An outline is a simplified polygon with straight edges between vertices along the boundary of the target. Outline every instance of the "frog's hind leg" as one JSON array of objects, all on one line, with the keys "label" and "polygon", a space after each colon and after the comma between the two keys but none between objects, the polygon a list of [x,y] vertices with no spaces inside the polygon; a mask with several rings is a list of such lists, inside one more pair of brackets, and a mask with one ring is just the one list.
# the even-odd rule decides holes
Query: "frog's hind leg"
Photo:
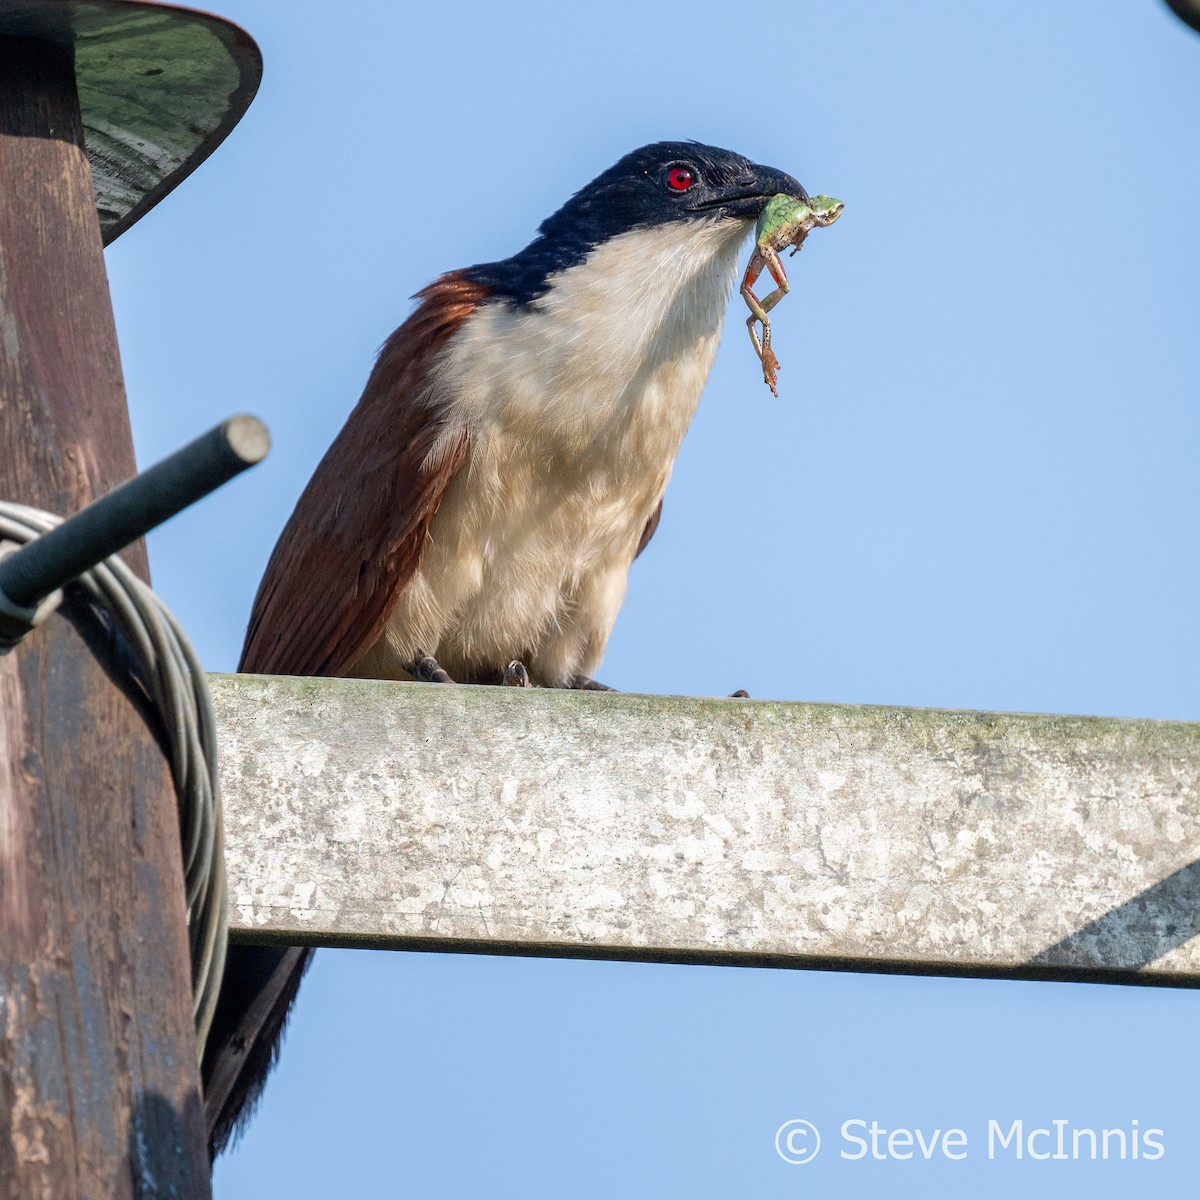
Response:
[{"label": "frog's hind leg", "polygon": [[[790,289],[785,269],[777,254],[764,246],[760,250],[762,264],[754,271],[755,264],[753,260],[740,292],[753,314],[746,322],[752,341],[763,365],[764,380],[771,389],[773,394],[777,396],[777,373],[780,364],[771,347],[771,328],[768,314]],[[764,265],[778,286],[760,302],[750,289],[762,270]],[[762,335],[761,344],[755,328],[755,322],[762,322]]]},{"label": "frog's hind leg", "polygon": [[766,263],[757,250],[748,266],[740,290],[740,294],[750,310],[751,314],[747,319],[746,324],[756,354],[761,360],[763,355],[763,347],[755,327],[760,321],[767,328],[769,321],[767,313],[752,290]]},{"label": "frog's hind leg", "polygon": [[790,290],[790,286],[783,263],[776,255],[772,255],[766,262],[767,269],[778,286],[761,301],[763,332],[763,353],[770,353],[770,323],[767,315]]}]

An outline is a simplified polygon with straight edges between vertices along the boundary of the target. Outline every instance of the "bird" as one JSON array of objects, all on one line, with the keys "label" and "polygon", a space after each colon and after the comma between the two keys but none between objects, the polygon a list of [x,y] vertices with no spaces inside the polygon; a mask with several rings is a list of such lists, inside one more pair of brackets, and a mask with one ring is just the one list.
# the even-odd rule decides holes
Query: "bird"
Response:
[{"label": "bird", "polygon": [[[434,684],[515,682],[548,688],[605,689],[594,679],[622,599],[630,566],[656,532],[672,467],[713,363],[743,244],[769,200],[779,194],[810,199],[796,178],[730,151],[697,142],[664,140],[627,153],[543,221],[530,245],[508,258],[446,273],[416,294],[416,308],[382,346],[361,397],[307,485],[275,546],[252,607],[239,672],[411,680]],[[313,951],[303,947],[232,946],[201,1070],[210,1151],[214,1157],[247,1121],[276,1058],[284,1024]]]}]

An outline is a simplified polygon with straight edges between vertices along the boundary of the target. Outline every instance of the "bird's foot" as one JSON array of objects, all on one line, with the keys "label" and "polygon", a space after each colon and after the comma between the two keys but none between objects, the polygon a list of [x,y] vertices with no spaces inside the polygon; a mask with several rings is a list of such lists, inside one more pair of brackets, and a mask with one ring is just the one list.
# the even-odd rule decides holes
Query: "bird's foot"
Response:
[{"label": "bird's foot", "polygon": [[431,683],[451,683],[455,682],[431,655],[419,653],[417,659],[407,668],[416,680]]},{"label": "bird's foot", "polygon": [[573,690],[584,690],[604,692],[613,692],[617,690],[583,674],[577,674],[568,686]]},{"label": "bird's foot", "polygon": [[502,681],[502,686],[522,687],[527,688],[532,687],[527,670],[520,661],[514,660],[507,665]]}]

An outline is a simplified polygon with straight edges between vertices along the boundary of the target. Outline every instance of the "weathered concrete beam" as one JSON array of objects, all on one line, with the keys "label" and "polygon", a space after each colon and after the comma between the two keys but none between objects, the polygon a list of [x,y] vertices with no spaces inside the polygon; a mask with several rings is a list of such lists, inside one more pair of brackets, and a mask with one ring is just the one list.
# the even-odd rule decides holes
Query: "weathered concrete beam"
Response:
[{"label": "weathered concrete beam", "polygon": [[1193,986],[1200,977],[1200,724],[418,685],[228,676],[213,679],[219,717],[233,935],[240,940],[998,976],[1108,979]]}]

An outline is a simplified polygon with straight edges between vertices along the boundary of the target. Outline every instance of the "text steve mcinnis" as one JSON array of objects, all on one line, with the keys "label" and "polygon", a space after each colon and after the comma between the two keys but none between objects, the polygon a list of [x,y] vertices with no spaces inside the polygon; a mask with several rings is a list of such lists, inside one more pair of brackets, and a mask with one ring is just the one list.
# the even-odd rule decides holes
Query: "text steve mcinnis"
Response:
[{"label": "text steve mcinnis", "polygon": [[987,1121],[986,1138],[972,1139],[964,1128],[932,1129],[896,1127],[889,1128],[876,1121],[853,1118],[842,1122],[840,1157],[847,1160],[966,1159],[973,1156],[972,1150],[985,1144],[987,1159],[1011,1158],[1044,1161],[1140,1160],[1156,1161],[1165,1155],[1164,1130],[1156,1127],[1143,1127],[1136,1118],[1126,1125],[1099,1129],[1076,1125],[1068,1119],[1054,1119],[1043,1125],[1028,1125],[1023,1119]]}]

